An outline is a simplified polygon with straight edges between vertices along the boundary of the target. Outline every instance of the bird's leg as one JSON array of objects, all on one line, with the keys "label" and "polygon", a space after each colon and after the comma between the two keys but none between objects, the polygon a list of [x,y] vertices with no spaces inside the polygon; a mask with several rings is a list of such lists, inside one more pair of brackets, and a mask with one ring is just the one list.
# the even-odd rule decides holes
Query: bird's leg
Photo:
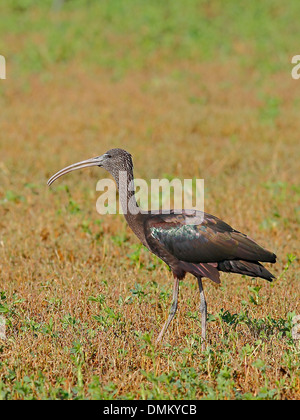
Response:
[{"label": "bird's leg", "polygon": [[205,350],[206,332],[207,312],[207,306],[204,292],[202,282],[202,280],[200,276],[198,279],[197,277],[200,294],[200,307],[201,317],[202,337],[202,351]]},{"label": "bird's leg", "polygon": [[178,304],[179,281],[179,279],[178,278],[174,276],[175,277],[174,281],[173,290],[173,295],[172,304],[167,321],[165,323],[156,341],[157,345],[161,340],[165,333],[169,325],[173,319],[177,310]]}]

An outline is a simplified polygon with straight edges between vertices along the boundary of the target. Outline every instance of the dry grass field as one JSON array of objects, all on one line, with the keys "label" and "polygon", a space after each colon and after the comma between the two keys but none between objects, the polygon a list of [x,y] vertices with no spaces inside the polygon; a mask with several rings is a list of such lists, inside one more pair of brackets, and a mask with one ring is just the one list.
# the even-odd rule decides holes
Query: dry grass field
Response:
[{"label": "dry grass field", "polygon": [[[299,2],[250,2],[246,8],[233,1],[190,1],[185,7],[181,2],[103,1],[66,1],[60,10],[52,10],[52,1],[14,0],[1,3],[0,52],[7,61],[7,80],[0,80],[0,216],[0,313],[6,324],[6,339],[0,339],[0,399],[300,399],[300,342],[292,337],[292,318],[300,313],[299,256],[300,188],[299,182],[300,81],[291,78],[291,57],[299,53]],[[154,344],[171,305],[172,277],[165,265],[141,246],[126,224],[122,215],[99,215],[96,211],[96,182],[107,174],[99,168],[87,169],[65,176],[48,189],[46,182],[53,173],[69,164],[101,154],[113,147],[125,148],[133,155],[136,177],[147,179],[168,177],[205,179],[205,210],[219,217],[277,254],[278,262],[270,268],[277,279],[271,284],[264,280],[223,273],[220,287],[204,279],[209,315],[207,349],[202,353],[198,290],[195,278],[189,275],[181,284],[179,310],[160,347]]]}]

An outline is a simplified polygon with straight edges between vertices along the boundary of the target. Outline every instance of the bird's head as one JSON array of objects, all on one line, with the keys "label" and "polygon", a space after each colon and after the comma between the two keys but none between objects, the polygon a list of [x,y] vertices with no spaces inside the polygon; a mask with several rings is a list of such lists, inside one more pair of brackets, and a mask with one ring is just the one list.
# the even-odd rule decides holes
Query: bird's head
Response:
[{"label": "bird's head", "polygon": [[119,179],[118,178],[119,171],[132,171],[133,167],[132,158],[130,154],[126,151],[122,149],[117,148],[111,149],[104,154],[100,156],[96,157],[73,164],[64,168],[56,173],[49,179],[47,183],[49,186],[56,180],[63,175],[75,170],[84,168],[88,167],[97,166],[101,167],[105,169],[115,177],[115,179]]}]

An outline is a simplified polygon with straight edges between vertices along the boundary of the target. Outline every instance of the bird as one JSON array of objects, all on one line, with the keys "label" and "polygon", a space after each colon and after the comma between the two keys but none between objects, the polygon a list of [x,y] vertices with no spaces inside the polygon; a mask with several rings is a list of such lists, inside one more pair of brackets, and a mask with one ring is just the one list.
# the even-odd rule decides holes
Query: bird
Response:
[{"label": "bird", "polygon": [[[185,209],[179,210],[151,210],[143,211],[136,202],[134,187],[133,163],[131,154],[120,148],[112,148],[102,155],[67,166],[53,175],[47,182],[49,186],[60,177],[72,171],[89,167],[97,166],[104,169],[110,173],[114,179],[119,190],[119,197],[125,218],[132,231],[146,248],[164,262],[169,268],[174,278],[173,285],[172,304],[167,318],[156,340],[157,344],[161,341],[176,313],[178,306],[179,283],[189,272],[197,279],[200,296],[201,330],[201,347],[204,351],[206,344],[207,314],[207,304],[202,279],[207,278],[219,285],[220,281],[220,272],[233,273],[265,279],[271,282],[275,277],[261,263],[276,263],[276,255],[259,245],[252,239],[245,234],[235,229],[217,217],[203,211]],[[121,177],[125,173],[126,188],[120,189]]]}]

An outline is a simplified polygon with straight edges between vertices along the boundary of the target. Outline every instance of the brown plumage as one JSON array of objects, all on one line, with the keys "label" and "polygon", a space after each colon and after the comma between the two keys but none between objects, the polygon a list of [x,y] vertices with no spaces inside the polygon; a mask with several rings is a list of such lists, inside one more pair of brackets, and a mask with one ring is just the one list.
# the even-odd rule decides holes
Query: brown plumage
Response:
[{"label": "brown plumage", "polygon": [[200,309],[202,316],[202,336],[204,345],[206,334],[207,307],[202,284],[202,278],[206,277],[217,283],[220,283],[219,271],[236,273],[253,277],[260,277],[271,282],[274,277],[260,262],[276,263],[276,258],[275,254],[261,247],[253,240],[216,217],[199,211],[181,210],[179,214],[172,209],[167,215],[159,211],[153,212],[144,212],[138,208],[133,189],[133,167],[131,155],[123,149],[111,149],[103,155],[71,165],[58,172],[49,179],[48,185],[51,185],[59,177],[74,170],[94,166],[103,167],[113,176],[119,189],[121,171],[127,173],[127,187],[125,191],[120,192],[120,199],[125,218],[132,230],[144,245],[167,264],[170,268],[174,277],[173,300],[169,316],[156,341],[160,341],[173,318],[177,310],[179,281],[185,277],[186,273],[191,273],[197,278],[200,292]]}]

